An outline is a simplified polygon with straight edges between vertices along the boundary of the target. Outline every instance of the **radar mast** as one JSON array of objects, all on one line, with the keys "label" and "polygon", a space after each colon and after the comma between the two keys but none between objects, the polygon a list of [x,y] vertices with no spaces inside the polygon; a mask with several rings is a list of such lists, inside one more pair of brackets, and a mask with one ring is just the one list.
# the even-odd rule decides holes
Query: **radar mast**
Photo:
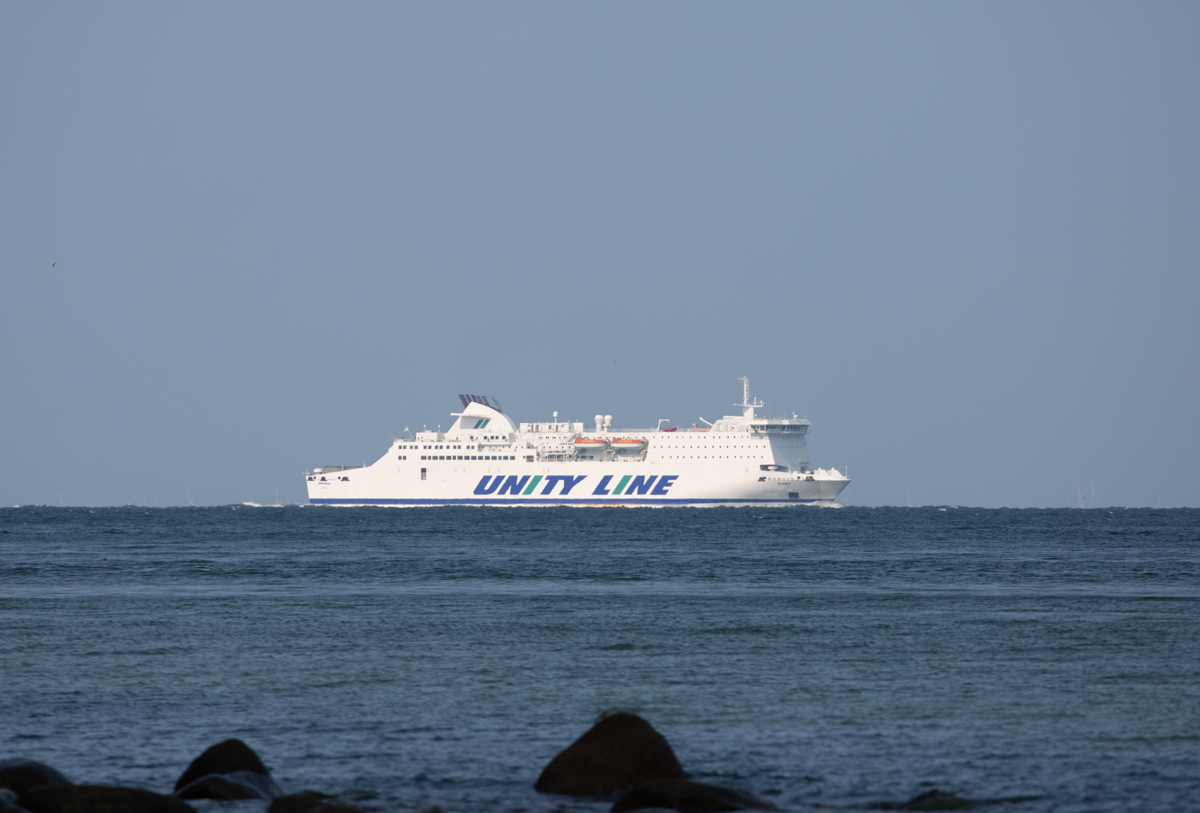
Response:
[{"label": "radar mast", "polygon": [[746,420],[755,420],[755,409],[765,406],[763,402],[759,402],[757,398],[751,399],[749,388],[749,382],[748,377],[742,376],[737,379],[743,383],[743,403],[734,405],[743,408],[743,415]]}]

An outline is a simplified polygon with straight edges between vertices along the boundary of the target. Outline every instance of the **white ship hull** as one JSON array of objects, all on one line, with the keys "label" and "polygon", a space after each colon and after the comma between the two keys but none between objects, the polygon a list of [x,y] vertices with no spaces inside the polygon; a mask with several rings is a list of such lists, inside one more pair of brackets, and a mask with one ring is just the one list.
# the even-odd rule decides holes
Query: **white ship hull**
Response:
[{"label": "white ship hull", "polygon": [[[448,505],[527,506],[582,506],[777,506],[833,503],[850,480],[837,470],[809,470],[805,438],[809,425],[807,419],[757,419],[746,394],[742,416],[727,416],[709,428],[614,430],[598,415],[595,432],[585,432],[582,422],[515,424],[494,405],[479,397],[461,396],[465,408],[448,432],[420,432],[415,438],[397,439],[383,457],[369,467],[321,467],[306,475],[309,503],[331,505],[439,506]],[[578,439],[604,439],[595,449],[581,448]],[[621,448],[631,438],[645,441],[630,448]]]}]

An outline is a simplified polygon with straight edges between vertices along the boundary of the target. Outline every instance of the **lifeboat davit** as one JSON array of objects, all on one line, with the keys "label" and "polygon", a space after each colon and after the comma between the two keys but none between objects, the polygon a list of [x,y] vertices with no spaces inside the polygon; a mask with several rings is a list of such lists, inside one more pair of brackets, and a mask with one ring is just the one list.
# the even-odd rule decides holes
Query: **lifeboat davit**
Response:
[{"label": "lifeboat davit", "polygon": [[647,443],[645,439],[639,438],[614,438],[611,442],[612,447],[619,451],[639,451],[646,447]]}]

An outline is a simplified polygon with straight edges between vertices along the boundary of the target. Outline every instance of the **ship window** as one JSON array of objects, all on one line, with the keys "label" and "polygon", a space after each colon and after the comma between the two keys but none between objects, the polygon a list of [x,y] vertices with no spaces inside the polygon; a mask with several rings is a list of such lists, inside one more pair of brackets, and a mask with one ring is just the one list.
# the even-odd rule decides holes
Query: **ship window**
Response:
[{"label": "ship window", "polygon": [[420,473],[420,479],[422,480],[426,480],[426,471],[428,471],[424,468],[421,468]]}]

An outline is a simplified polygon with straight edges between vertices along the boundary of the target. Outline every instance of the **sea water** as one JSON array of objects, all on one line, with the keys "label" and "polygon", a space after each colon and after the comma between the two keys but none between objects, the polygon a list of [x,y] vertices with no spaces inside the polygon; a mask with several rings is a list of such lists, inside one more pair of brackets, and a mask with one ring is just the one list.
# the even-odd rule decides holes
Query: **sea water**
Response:
[{"label": "sea water", "polygon": [[[1001,808],[1023,812],[1200,809],[1200,510],[749,509],[370,509],[228,506],[216,508],[0,508],[0,756],[46,761],[76,782],[134,785],[166,793],[191,759],[217,741],[238,736],[258,752],[285,790],[317,789],[373,811],[604,811],[609,802],[538,795],[532,787],[543,766],[606,711],[638,712],[664,734],[693,778],[748,791],[789,810],[825,805],[867,808],[894,805],[934,787],[973,799],[1033,797]],[[263,804],[199,802],[201,810],[260,811]]]}]

